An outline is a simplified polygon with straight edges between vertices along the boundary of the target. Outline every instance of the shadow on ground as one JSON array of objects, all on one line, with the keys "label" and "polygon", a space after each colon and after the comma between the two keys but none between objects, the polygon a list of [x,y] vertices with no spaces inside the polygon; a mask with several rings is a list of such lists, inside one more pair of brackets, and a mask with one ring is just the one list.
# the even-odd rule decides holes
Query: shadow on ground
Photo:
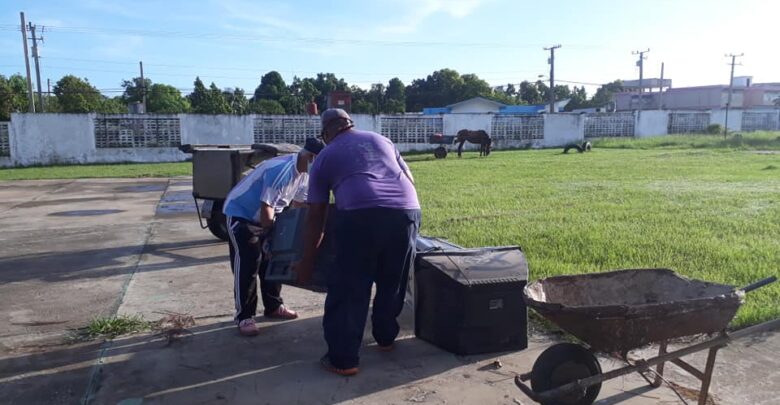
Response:
[{"label": "shadow on ground", "polygon": [[[277,323],[260,322],[261,335],[254,338],[239,337],[231,321],[213,323],[192,328],[188,334],[172,342],[158,335],[129,337],[104,344],[90,343],[44,353],[30,354],[0,360],[0,396],[13,403],[76,403],[86,396],[90,403],[118,403],[124,400],[146,403],[311,403],[332,404],[366,396],[433,376],[483,358],[462,358],[448,354],[420,340],[410,338],[398,340],[395,352],[381,353],[368,343],[362,348],[361,373],[352,379],[324,373],[317,360],[326,350],[321,334],[321,317],[317,316],[289,322]],[[93,366],[100,356],[102,365]]]},{"label": "shadow on ground", "polygon": [[[92,278],[99,279],[104,277],[139,272],[164,270],[181,267],[218,263],[224,262],[228,251],[227,246],[222,242],[213,238],[169,243],[144,244],[96,249],[73,250],[65,252],[47,252],[5,257],[0,258],[0,283],[6,283],[37,279],[51,282]],[[224,245],[220,255],[209,257],[193,257],[187,252],[179,252],[189,249]],[[157,260],[150,263],[134,264],[128,265],[127,259],[140,254],[155,256],[164,260]]]}]

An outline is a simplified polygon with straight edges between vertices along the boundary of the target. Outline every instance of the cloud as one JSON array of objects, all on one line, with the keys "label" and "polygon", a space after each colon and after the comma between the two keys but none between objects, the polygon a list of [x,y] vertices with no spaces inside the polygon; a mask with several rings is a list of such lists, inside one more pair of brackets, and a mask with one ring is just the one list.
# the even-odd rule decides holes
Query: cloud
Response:
[{"label": "cloud", "polygon": [[415,1],[404,1],[403,7],[409,9],[401,22],[388,25],[379,28],[380,32],[397,34],[414,32],[429,17],[438,13],[443,13],[455,18],[463,18],[471,14],[485,2],[485,0],[419,0]]}]

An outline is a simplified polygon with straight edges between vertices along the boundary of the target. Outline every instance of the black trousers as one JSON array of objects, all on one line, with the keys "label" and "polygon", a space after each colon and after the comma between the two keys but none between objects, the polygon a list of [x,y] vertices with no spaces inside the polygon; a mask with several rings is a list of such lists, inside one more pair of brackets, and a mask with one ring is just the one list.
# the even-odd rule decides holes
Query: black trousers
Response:
[{"label": "black trousers", "polygon": [[259,244],[249,243],[253,235],[247,226],[249,222],[242,218],[228,217],[227,222],[230,239],[229,247],[231,267],[234,277],[235,320],[239,322],[245,319],[252,318],[256,315],[258,299],[257,294],[257,285],[259,276],[260,291],[265,314],[271,313],[279,308],[283,303],[280,293],[282,287],[281,283],[265,282],[264,277],[268,262],[264,258],[258,266],[258,260],[261,256]]},{"label": "black trousers", "polygon": [[386,346],[394,342],[400,330],[397,319],[403,308],[409,274],[416,254],[415,246],[421,218],[421,211],[383,208],[372,208],[347,211],[340,211],[335,230],[337,243],[336,265],[328,275],[328,289],[323,320],[324,336],[328,346],[328,357],[332,364],[339,368],[349,368],[359,365],[359,353],[371,297],[372,284],[376,284],[371,320],[373,337],[379,345]]}]

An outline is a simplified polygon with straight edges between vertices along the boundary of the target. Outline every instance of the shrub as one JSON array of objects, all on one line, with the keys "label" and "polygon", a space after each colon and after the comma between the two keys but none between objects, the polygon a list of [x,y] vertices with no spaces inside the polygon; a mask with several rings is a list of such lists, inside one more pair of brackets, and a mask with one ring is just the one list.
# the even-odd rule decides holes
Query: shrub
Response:
[{"label": "shrub", "polygon": [[706,131],[709,134],[718,134],[722,133],[722,126],[719,124],[711,124],[707,126]]}]

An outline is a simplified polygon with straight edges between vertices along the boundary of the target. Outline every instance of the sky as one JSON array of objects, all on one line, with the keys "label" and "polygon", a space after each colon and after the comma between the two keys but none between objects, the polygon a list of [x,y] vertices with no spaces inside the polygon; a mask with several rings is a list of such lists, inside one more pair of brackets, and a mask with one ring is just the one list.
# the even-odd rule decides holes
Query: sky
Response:
[{"label": "sky", "polygon": [[398,77],[406,84],[444,67],[474,74],[494,85],[549,78],[548,46],[560,44],[555,60],[555,77],[558,84],[586,83],[591,95],[598,84],[618,79],[638,79],[637,57],[632,51],[647,50],[644,77],[659,77],[662,62],[666,63],[664,77],[672,79],[674,87],[728,83],[730,68],[725,53],[744,53],[735,75],[752,75],[755,82],[780,82],[780,55],[776,41],[780,2],[765,0],[668,0],[643,1],[558,0],[554,2],[517,0],[343,0],[336,2],[300,0],[278,1],[244,0],[34,0],[3,0],[0,4],[0,75],[25,72],[18,12],[43,31],[44,41],[40,48],[43,88],[48,77],[53,83],[67,73],[86,78],[107,95],[120,94],[122,80],[138,76],[138,61],[143,61],[145,77],[189,91],[196,75],[223,88],[241,87],[251,94],[266,71],[277,70],[289,84],[294,76],[307,77],[328,71],[364,88]]}]

